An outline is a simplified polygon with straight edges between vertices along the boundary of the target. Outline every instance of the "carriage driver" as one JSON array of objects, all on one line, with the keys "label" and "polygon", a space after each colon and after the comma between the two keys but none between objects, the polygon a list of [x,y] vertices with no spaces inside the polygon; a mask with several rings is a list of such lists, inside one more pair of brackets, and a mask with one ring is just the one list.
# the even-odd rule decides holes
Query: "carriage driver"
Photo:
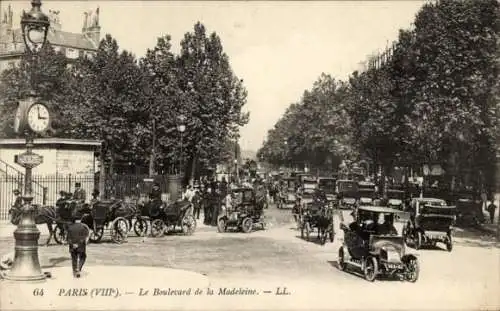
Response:
[{"label": "carriage driver", "polygon": [[76,182],[75,185],[75,190],[73,194],[73,199],[79,203],[84,203],[86,200],[86,192],[82,187],[81,189],[81,184],[80,182]]},{"label": "carriage driver", "polygon": [[151,191],[149,195],[150,200],[149,207],[150,211],[154,211],[151,216],[156,216],[157,212],[160,208],[162,204],[161,197],[161,191],[160,186],[158,183],[154,183],[154,184]]}]

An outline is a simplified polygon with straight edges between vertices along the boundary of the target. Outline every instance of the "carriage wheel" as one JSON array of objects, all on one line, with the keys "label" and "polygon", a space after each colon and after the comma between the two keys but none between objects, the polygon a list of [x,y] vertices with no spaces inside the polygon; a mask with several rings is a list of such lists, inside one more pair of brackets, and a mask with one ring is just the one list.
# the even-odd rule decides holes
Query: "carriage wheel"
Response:
[{"label": "carriage wheel", "polygon": [[417,232],[417,237],[415,241],[415,249],[419,250],[422,247],[423,243],[423,234],[421,232]]},{"label": "carriage wheel", "polygon": [[338,262],[337,260],[338,268],[342,271],[344,271],[346,269],[347,265],[345,262],[344,253],[344,251],[343,247],[340,247],[338,253]]},{"label": "carriage wheel", "polygon": [[253,220],[251,218],[247,217],[242,222],[241,228],[244,233],[248,233],[251,232],[253,225]]},{"label": "carriage wheel", "polygon": [[326,229],[323,228],[321,229],[318,228],[318,229],[320,233],[320,241],[321,245],[327,244],[326,243],[327,237],[327,233]]},{"label": "carriage wheel", "polygon": [[446,248],[448,252],[451,252],[453,247],[452,240],[452,238],[450,234],[448,234],[445,244],[446,244]]},{"label": "carriage wheel", "polygon": [[196,228],[196,221],[193,215],[187,215],[183,217],[182,222],[182,226],[181,224],[183,234],[187,235],[191,235],[195,232]]},{"label": "carriage wheel", "polygon": [[102,239],[104,232],[104,228],[98,228],[95,230],[91,230],[90,234],[89,241],[93,243],[97,243]]},{"label": "carriage wheel", "polygon": [[154,219],[151,225],[151,236],[154,237],[160,236],[164,234],[165,230],[165,223],[160,219]]},{"label": "carriage wheel", "polygon": [[147,234],[148,228],[148,223],[145,219],[139,218],[135,220],[135,222],[133,227],[134,231],[137,236],[144,236]]},{"label": "carriage wheel", "polygon": [[66,244],[67,242],[67,233],[62,226],[58,225],[55,227],[54,234],[54,238],[57,244]]},{"label": "carriage wheel", "polygon": [[333,224],[330,224],[329,227],[329,238],[331,243],[335,242],[334,241],[334,237],[335,235],[334,233],[334,229]]},{"label": "carriage wheel", "polygon": [[128,235],[129,229],[128,222],[125,218],[121,217],[119,217],[112,222],[111,227],[111,240],[115,243],[121,244],[122,243],[126,241]]}]

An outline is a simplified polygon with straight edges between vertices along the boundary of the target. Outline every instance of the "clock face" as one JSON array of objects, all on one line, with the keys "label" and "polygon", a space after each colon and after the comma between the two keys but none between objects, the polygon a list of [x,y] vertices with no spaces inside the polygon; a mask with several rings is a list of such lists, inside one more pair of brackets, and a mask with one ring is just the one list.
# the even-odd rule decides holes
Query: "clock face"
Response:
[{"label": "clock face", "polygon": [[50,117],[48,109],[44,104],[36,103],[29,108],[28,113],[28,123],[31,129],[35,132],[39,133],[43,132],[48,129],[50,123]]}]

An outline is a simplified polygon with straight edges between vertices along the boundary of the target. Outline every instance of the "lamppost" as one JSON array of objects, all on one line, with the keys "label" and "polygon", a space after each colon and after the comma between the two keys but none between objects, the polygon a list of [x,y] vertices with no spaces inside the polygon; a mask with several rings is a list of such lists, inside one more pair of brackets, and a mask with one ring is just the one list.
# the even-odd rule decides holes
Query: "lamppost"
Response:
[{"label": "lamppost", "polygon": [[184,170],[184,164],[183,145],[183,133],[184,133],[186,129],[185,120],[186,122],[186,117],[182,114],[177,117],[177,130],[179,131],[181,140],[180,141],[181,156],[180,159],[180,170],[181,176],[183,176]]},{"label": "lamppost", "polygon": [[[38,254],[38,241],[40,233],[35,224],[35,215],[36,211],[32,203],[33,199],[32,188],[32,169],[43,162],[43,157],[33,152],[34,134],[44,132],[50,127],[50,114],[46,104],[39,100],[33,91],[28,98],[19,102],[15,118],[14,130],[25,135],[27,152],[15,156],[15,162],[25,168],[25,184],[23,200],[24,204],[21,208],[21,218],[14,235],[16,241],[15,248],[15,256],[11,270],[4,277],[9,280],[20,281],[40,281],[46,279],[41,270]],[[21,19],[21,28],[24,42],[28,53],[34,59],[46,43],[47,33],[50,26],[49,18],[41,10],[41,0],[33,0],[31,10],[27,13],[23,11]],[[30,82],[33,89],[33,78]]]},{"label": "lamppost", "polygon": [[284,154],[285,166],[288,171],[288,167],[286,159],[288,156],[288,150],[287,148],[288,144],[288,140],[286,139],[284,139],[283,144],[284,142],[284,147],[285,151]]}]

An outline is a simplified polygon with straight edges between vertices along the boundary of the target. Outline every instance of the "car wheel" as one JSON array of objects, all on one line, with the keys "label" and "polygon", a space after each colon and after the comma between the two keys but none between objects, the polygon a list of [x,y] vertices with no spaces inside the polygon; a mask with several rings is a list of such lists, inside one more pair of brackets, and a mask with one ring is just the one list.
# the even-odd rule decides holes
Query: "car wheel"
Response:
[{"label": "car wheel", "polygon": [[253,220],[250,218],[248,217],[244,219],[241,226],[243,232],[246,233],[250,233],[252,229],[253,224]]},{"label": "car wheel", "polygon": [[365,261],[364,270],[364,275],[366,280],[372,282],[374,281],[378,273],[378,263],[375,257],[372,256],[368,256]]},{"label": "car wheel", "polygon": [[446,248],[448,252],[451,252],[453,248],[452,238],[451,235],[448,235],[446,241]]},{"label": "car wheel", "polygon": [[218,220],[217,227],[218,232],[221,233],[226,232],[226,220],[223,218],[222,218]]},{"label": "car wheel", "polygon": [[337,264],[338,262],[338,267],[341,271],[345,271],[347,266],[347,264],[345,262],[344,251],[343,247],[340,247],[338,253],[338,259]]},{"label": "car wheel", "polygon": [[417,258],[412,258],[408,260],[409,261],[405,264],[406,268],[405,274],[406,280],[413,283],[417,281],[419,276],[419,264]]}]

